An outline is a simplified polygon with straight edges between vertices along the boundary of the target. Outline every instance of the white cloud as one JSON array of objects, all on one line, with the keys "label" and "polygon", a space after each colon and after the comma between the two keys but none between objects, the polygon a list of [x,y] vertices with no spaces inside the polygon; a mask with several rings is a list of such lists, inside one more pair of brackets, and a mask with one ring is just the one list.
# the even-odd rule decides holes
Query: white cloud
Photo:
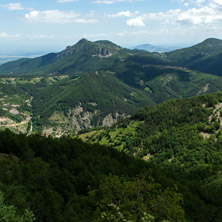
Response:
[{"label": "white cloud", "polygon": [[127,20],[127,25],[130,26],[141,26],[139,27],[145,26],[145,25],[141,17],[136,17],[138,18],[134,18]]},{"label": "white cloud", "polygon": [[92,1],[92,3],[97,4],[108,4],[106,5],[113,4],[123,2],[134,3],[132,2],[145,1],[143,0],[95,0],[97,1]]},{"label": "white cloud", "polygon": [[123,11],[119,12],[115,14],[112,14],[106,15],[111,18],[122,17],[131,17],[139,14],[139,12],[137,11],[133,12],[127,11]]},{"label": "white cloud", "polygon": [[21,3],[11,3],[4,5],[0,5],[0,7],[3,7],[8,9],[9,10],[13,11],[26,10],[34,10],[31,8],[27,8],[23,7]]},{"label": "white cloud", "polygon": [[76,2],[80,0],[57,0],[57,2],[62,3],[72,2]]},{"label": "white cloud", "polygon": [[6,39],[13,38],[17,38],[21,36],[21,34],[10,35],[4,32],[3,32],[1,33],[0,34],[0,38],[8,38]]},{"label": "white cloud", "polygon": [[200,6],[207,2],[207,0],[173,0],[173,1],[181,3],[185,6],[187,7],[191,5],[192,4],[198,6]]},{"label": "white cloud", "polygon": [[34,22],[39,23],[43,22],[48,23],[66,23],[70,22],[74,19],[78,17],[80,15],[73,11],[67,12],[56,10],[38,11],[34,10],[29,13],[25,14],[25,19],[29,22]]},{"label": "white cloud", "polygon": [[0,32],[0,37],[8,37],[8,34],[4,32],[2,32],[1,34]]},{"label": "white cloud", "polygon": [[222,5],[222,0],[214,0],[214,2],[220,5]]},{"label": "white cloud", "polygon": [[[194,26],[196,25],[203,26],[218,25],[218,28],[222,20],[221,7],[211,3],[206,5],[204,4],[198,7],[190,8],[186,10],[177,9],[173,10],[170,10],[166,12],[162,12],[154,13],[144,14],[139,17],[141,17],[143,21],[159,21],[162,25],[166,25],[170,26],[171,25]],[[205,2],[204,0],[195,0],[197,4]],[[214,1],[218,1],[220,0],[213,0]],[[222,0],[221,0],[221,4],[222,4]]]},{"label": "white cloud", "polygon": [[9,34],[5,32],[1,32],[3,33],[0,33],[0,38],[9,39],[16,38],[31,39],[53,39],[57,37],[55,35],[51,35],[37,34],[31,35],[30,33],[29,35],[25,34],[26,35],[22,34]]},{"label": "white cloud", "polygon": [[78,23],[87,24],[95,23],[99,22],[95,19],[90,19],[82,18],[78,18],[77,20],[76,18],[74,22]]},{"label": "white cloud", "polygon": [[21,3],[8,3],[10,4],[3,5],[1,6],[7,8],[9,10],[21,10],[25,9],[23,8]]},{"label": "white cloud", "polygon": [[[174,34],[175,35],[188,35],[195,32],[198,33],[202,33],[204,32],[209,34],[211,31],[215,33],[215,30],[218,30],[218,33],[221,32],[222,15],[221,10],[222,12],[222,0],[190,0],[184,1],[180,1],[184,4],[188,3],[190,4],[194,4],[194,7],[189,8],[185,9],[175,9],[164,12],[150,13],[146,13],[137,15],[137,17],[128,19],[126,24],[129,26],[136,26],[140,27],[149,26],[149,30],[142,30],[146,33],[143,34],[150,33],[158,33],[160,29],[162,34],[164,32],[168,35]],[[125,33],[119,33],[120,36]],[[115,14],[116,16],[121,14]],[[142,32],[139,33],[142,35]]]},{"label": "white cloud", "polygon": [[36,23],[54,23],[58,24],[71,23],[96,23],[97,21],[96,19],[92,18],[82,18],[80,14],[73,11],[65,11],[53,10],[41,11],[37,11],[35,10],[25,14],[25,18],[27,22]]}]

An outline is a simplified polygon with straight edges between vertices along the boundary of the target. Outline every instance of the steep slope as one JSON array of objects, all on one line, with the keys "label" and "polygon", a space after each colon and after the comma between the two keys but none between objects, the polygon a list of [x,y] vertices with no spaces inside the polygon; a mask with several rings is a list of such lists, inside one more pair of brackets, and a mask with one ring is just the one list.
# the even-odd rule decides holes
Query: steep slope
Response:
[{"label": "steep slope", "polygon": [[207,39],[201,43],[191,47],[174,51],[173,52],[165,53],[170,61],[175,63],[175,65],[180,66],[186,67],[191,69],[218,75],[222,75],[222,70],[220,65],[222,62],[222,40],[212,38],[208,39]]},{"label": "steep slope", "polygon": [[222,49],[221,52],[220,52],[197,61],[194,63],[188,66],[190,68],[194,70],[198,70],[204,72],[213,74],[221,76],[222,74],[221,63],[222,65]]}]

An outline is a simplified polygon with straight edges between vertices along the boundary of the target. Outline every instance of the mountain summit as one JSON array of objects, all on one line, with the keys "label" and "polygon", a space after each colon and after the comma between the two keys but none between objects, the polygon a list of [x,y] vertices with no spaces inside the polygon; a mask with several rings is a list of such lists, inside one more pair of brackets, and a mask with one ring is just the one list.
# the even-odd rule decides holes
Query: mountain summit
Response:
[{"label": "mountain summit", "polygon": [[[47,75],[56,73],[59,74],[71,74],[85,72],[99,69],[106,68],[114,64],[116,58],[109,58],[112,57],[118,57],[118,53],[122,54],[121,53],[122,48],[111,42],[107,41],[101,41],[91,42],[86,39],[82,39],[74,45],[66,47],[66,49],[58,53],[51,53],[44,56],[39,57],[32,59],[22,59],[15,61],[3,64],[0,68],[0,74],[5,75]],[[100,62],[101,59],[106,59],[108,58],[110,59],[106,61]]]},{"label": "mountain summit", "polygon": [[82,53],[89,54],[92,56],[98,56],[102,58],[104,57],[108,57],[115,53],[122,48],[118,46],[111,42],[107,41],[100,41],[92,42],[87,40],[87,39],[84,38],[75,44],[76,45],[66,47],[66,49],[59,53],[58,52],[58,57],[68,56],[72,55],[76,55],[78,53]]},{"label": "mountain summit", "polygon": [[201,43],[197,45],[200,45],[204,46],[204,45],[208,47],[219,47],[217,46],[222,47],[222,40],[214,38],[209,38],[205,40]]}]

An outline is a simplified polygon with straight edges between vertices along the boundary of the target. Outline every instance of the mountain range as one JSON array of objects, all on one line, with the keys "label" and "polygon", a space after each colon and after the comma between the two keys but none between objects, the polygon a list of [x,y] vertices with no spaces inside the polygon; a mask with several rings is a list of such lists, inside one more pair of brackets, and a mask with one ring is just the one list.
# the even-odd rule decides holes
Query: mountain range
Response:
[{"label": "mountain range", "polygon": [[[52,53],[33,59],[22,59],[4,64],[0,66],[1,80],[0,78],[1,129],[8,128],[26,133],[39,132],[60,136],[64,134],[71,133],[84,129],[100,126],[110,126],[118,121],[134,114],[138,109],[148,105],[154,105],[170,99],[189,97],[222,90],[222,79],[220,75],[222,71],[215,61],[220,58],[222,50],[221,40],[215,39],[208,39],[195,46],[166,53],[154,53],[137,50],[124,49],[109,41],[101,41],[91,42],[83,38],[76,44],[58,53]],[[210,66],[212,72],[205,73]],[[213,63],[205,62],[215,58]],[[205,66],[197,64],[202,64],[204,61]],[[218,70],[214,74],[213,70]]]}]

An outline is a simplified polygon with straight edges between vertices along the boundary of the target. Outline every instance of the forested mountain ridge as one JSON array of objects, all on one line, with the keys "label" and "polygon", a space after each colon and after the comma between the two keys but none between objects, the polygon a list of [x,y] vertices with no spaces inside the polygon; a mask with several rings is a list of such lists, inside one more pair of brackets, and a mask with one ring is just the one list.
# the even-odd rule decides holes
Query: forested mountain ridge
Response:
[{"label": "forested mountain ridge", "polygon": [[[0,163],[2,171],[0,175],[0,189],[3,193],[8,204],[13,205],[18,209],[18,213],[23,213],[25,209],[31,209],[38,221],[103,221],[112,221],[116,218],[123,220],[161,222],[165,220],[171,221],[208,222],[220,222],[222,217],[221,189],[222,185],[221,179],[222,161],[222,127],[221,123],[222,101],[222,92],[185,99],[176,99],[164,102],[153,107],[147,107],[140,110],[133,116],[109,128],[94,130],[78,136],[89,142],[85,143],[67,136],[59,139],[48,138],[35,134],[29,136],[21,134],[14,134],[9,131],[0,132]],[[114,148],[99,145],[94,143],[105,144]]]},{"label": "forested mountain ridge", "polygon": [[57,53],[52,53],[32,59],[19,59],[19,60],[6,63],[0,66],[0,75],[9,75],[13,76],[18,75],[45,75],[54,74],[58,75],[65,74],[81,74],[85,72],[103,69],[107,69],[112,66],[123,61],[131,61],[134,57],[138,60],[142,57],[149,60],[149,64],[168,65],[173,65],[181,67],[186,67],[190,69],[212,74],[221,75],[222,71],[220,67],[221,62],[222,44],[222,40],[213,38],[209,38],[198,44],[191,47],[186,48],[164,53],[153,53],[140,50],[130,50],[119,46],[109,41],[100,41],[92,42],[82,38],[79,42],[72,46],[68,46],[65,50]]},{"label": "forested mountain ridge", "polygon": [[164,54],[166,55],[168,60],[174,63],[175,65],[180,66],[186,67],[193,70],[197,70],[203,72],[219,75],[222,75],[222,70],[220,64],[222,64],[222,40],[213,38],[209,38],[198,44],[188,48],[181,49],[166,53]]},{"label": "forested mountain ridge", "polygon": [[109,41],[100,41],[92,42],[85,39],[82,39],[74,45],[66,47],[66,49],[57,53],[52,53],[32,59],[19,59],[19,60],[6,63],[0,66],[0,75],[9,75],[13,76],[18,75],[31,75],[68,74],[80,74],[85,72],[106,69],[122,61],[127,61],[138,56],[141,58],[141,56],[145,57],[149,60],[149,64],[164,64],[180,66],[199,71],[219,75],[222,73],[220,66],[222,49],[222,40],[213,38],[209,38],[198,44],[191,47],[186,48],[164,53],[153,53],[140,50],[130,50],[119,46]]},{"label": "forested mountain ridge", "polygon": [[[0,72],[3,76],[0,79],[0,129],[9,128],[17,132],[29,133],[36,132],[60,136],[66,134],[73,133],[79,130],[100,126],[109,126],[126,117],[134,114],[136,110],[147,105],[153,105],[174,98],[182,98],[214,92],[222,90],[222,78],[218,76],[195,71],[182,66],[182,64],[174,64],[184,57],[178,56],[179,60],[175,60],[178,55],[186,55],[183,50],[176,51],[171,54],[150,53],[138,50],[131,50],[122,48],[109,41],[101,41],[91,42],[85,39],[81,39],[77,44],[68,47],[60,53],[53,53],[33,59],[24,59],[9,63],[0,66]],[[219,53],[221,41],[214,39],[209,39],[204,42],[188,50],[188,58],[192,53],[205,54],[210,46],[208,54],[213,56],[215,51]]]},{"label": "forested mountain ridge", "polygon": [[65,74],[74,74],[79,75],[85,72],[94,71],[102,69],[107,69],[118,62],[128,59],[139,54],[145,54],[148,58],[151,57],[156,59],[159,64],[163,63],[161,57],[153,54],[135,50],[135,51],[122,48],[109,41],[100,41],[92,42],[85,39],[82,39],[74,45],[66,47],[66,49],[58,53],[52,53],[39,57],[32,59],[22,59],[6,63],[0,66],[0,75],[5,75],[18,76],[29,75],[34,76],[34,75]]},{"label": "forested mountain ridge", "polygon": [[[135,115],[122,121],[118,124],[116,124],[109,128],[102,128],[95,131],[91,130],[87,133],[78,135],[88,142],[98,142],[104,145],[110,144],[111,146],[143,159],[156,160],[160,160],[157,152],[162,152],[163,147],[170,150],[171,153],[165,156],[166,162],[175,163],[183,159],[180,153],[176,153],[182,151],[187,147],[191,145],[193,139],[200,142],[203,147],[207,145],[209,141],[211,145],[220,146],[222,127],[221,119],[222,107],[222,92],[219,92],[211,94],[193,97],[185,99],[177,99],[166,101],[153,107],[149,106],[139,110]],[[174,150],[172,144],[180,146],[182,145],[183,149]],[[169,146],[161,143],[168,143],[169,141],[173,143]],[[169,138],[176,136],[172,142]],[[179,143],[178,145],[175,141],[175,138]],[[194,141],[193,146],[196,149]],[[152,144],[156,144],[153,148]]]}]

